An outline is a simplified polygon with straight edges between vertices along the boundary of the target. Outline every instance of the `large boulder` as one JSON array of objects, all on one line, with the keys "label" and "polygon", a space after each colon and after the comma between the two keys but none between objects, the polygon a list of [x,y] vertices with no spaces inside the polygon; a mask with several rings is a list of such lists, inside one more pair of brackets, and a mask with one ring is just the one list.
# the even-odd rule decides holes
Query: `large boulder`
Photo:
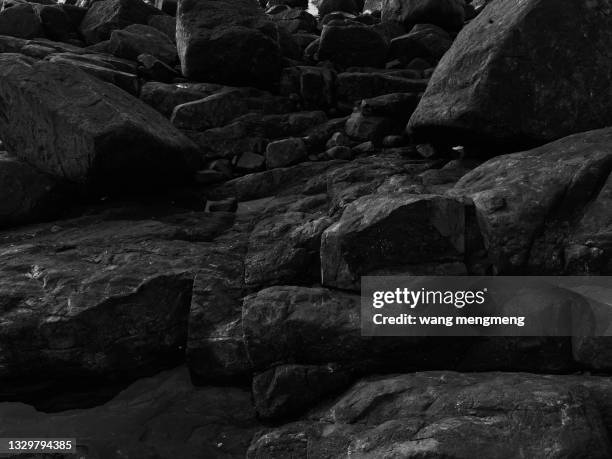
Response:
[{"label": "large boulder", "polygon": [[46,403],[54,394],[92,390],[100,385],[129,381],[183,361],[187,335],[187,325],[194,279],[198,267],[206,266],[208,242],[231,225],[231,215],[221,213],[185,212],[175,208],[158,206],[154,209],[126,206],[113,208],[76,219],[52,222],[3,232],[0,237],[0,250],[3,255],[0,264],[0,304],[2,327],[0,331],[0,399],[29,400]]},{"label": "large boulder", "polygon": [[425,23],[434,24],[449,30],[460,30],[465,19],[465,0],[384,0],[382,5],[381,18],[383,22],[399,22],[409,28],[416,24]]},{"label": "large boulder", "polygon": [[497,157],[488,161],[462,177],[449,194],[468,197],[474,204],[485,247],[495,272],[499,274],[533,273],[542,274],[611,274],[610,217],[609,176],[612,169],[612,129],[608,128],[574,135],[532,150]]},{"label": "large boulder", "polygon": [[280,78],[281,64],[281,54],[277,26],[269,20],[254,0],[180,0],[177,15],[177,47],[184,77],[195,80],[245,86],[269,87],[274,86]]},{"label": "large boulder", "polygon": [[22,56],[5,54],[1,60],[0,97],[2,101],[2,114],[0,122],[0,135],[10,153],[50,174],[70,181],[91,184],[94,188],[115,189],[123,186],[150,183],[165,183],[184,178],[198,167],[197,148],[156,111],[119,89],[88,75],[72,65],[42,61],[30,65]]},{"label": "large boulder", "polygon": [[109,40],[112,30],[122,29],[132,24],[147,24],[148,19],[154,15],[162,14],[162,12],[153,6],[146,3],[141,0],[98,0],[92,4],[82,21],[79,28],[81,33],[88,44],[93,44],[105,40]]},{"label": "large boulder", "polygon": [[128,59],[135,60],[141,54],[148,54],[153,56],[170,65],[174,65],[178,60],[175,43],[167,35],[153,27],[147,25],[137,24],[133,24],[121,30],[116,30],[112,32],[110,40],[109,49],[115,56]]},{"label": "large boulder", "polygon": [[323,28],[318,54],[319,60],[329,60],[341,66],[355,66],[378,67],[383,66],[387,55],[388,44],[384,37],[373,28],[365,26],[359,25],[336,26],[330,25]]},{"label": "large boulder", "polygon": [[24,3],[7,8],[0,12],[0,35],[5,35],[23,38],[31,38],[44,36],[43,26],[40,18],[37,14],[34,7],[28,3]]},{"label": "large boulder", "polygon": [[612,122],[612,94],[607,76],[612,70],[612,60],[607,51],[612,44],[612,17],[600,3],[583,0],[571,2],[561,8],[556,0],[499,0],[488,5],[479,16],[464,28],[440,62],[422,99],[408,126],[417,137],[457,144],[494,145],[513,150],[534,146],[578,132],[609,126]]}]

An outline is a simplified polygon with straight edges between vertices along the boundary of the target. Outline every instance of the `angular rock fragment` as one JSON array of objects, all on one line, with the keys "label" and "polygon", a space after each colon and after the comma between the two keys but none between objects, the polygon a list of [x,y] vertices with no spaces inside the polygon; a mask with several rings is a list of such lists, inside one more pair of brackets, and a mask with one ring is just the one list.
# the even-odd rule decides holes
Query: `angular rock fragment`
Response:
[{"label": "angular rock fragment", "polygon": [[289,166],[297,163],[305,159],[307,155],[306,147],[303,140],[298,138],[289,138],[272,142],[267,146],[265,154],[266,161],[266,165],[269,169]]}]

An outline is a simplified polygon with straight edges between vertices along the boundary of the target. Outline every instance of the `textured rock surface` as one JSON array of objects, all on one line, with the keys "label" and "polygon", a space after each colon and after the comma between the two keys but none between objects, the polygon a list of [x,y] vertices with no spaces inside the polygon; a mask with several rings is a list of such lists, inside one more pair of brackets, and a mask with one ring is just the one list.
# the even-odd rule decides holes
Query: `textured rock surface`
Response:
[{"label": "textured rock surface", "polygon": [[529,151],[506,155],[490,160],[466,175],[457,184],[450,194],[468,196],[474,203],[485,246],[497,273],[531,272],[541,274],[610,274],[610,247],[607,241],[610,229],[609,213],[605,210],[609,202],[608,182],[612,165],[612,155],[609,151],[612,134],[610,128],[574,135]]},{"label": "textured rock surface", "polygon": [[197,167],[197,155],[194,145],[156,112],[120,90],[87,75],[73,66],[44,62],[27,65],[20,57],[4,55],[2,61],[0,92],[4,114],[0,123],[0,134],[10,152],[52,175],[76,182],[91,183],[96,187],[110,189],[129,184],[161,182],[181,178]]},{"label": "textured rock surface", "polygon": [[471,457],[475,454],[487,457],[557,457],[578,456],[601,458],[609,456],[611,451],[603,418],[609,415],[607,408],[598,404],[598,397],[604,396],[606,389],[595,387],[599,382],[606,388],[610,380],[589,380],[582,386],[573,378],[535,376],[520,374],[493,374],[473,375],[450,373],[417,373],[417,374],[361,381],[328,407],[316,411],[304,420],[266,433],[252,443],[248,454],[249,458],[320,457],[335,457],[347,454],[374,457],[389,455],[396,457]]},{"label": "textured rock surface", "polygon": [[94,385],[132,380],[181,361],[187,337],[187,321],[195,272],[206,259],[206,244],[231,224],[231,216],[226,214],[183,213],[156,208],[139,210],[128,207],[108,210],[96,215],[1,233],[2,315],[0,372],[1,376],[0,395],[4,400],[46,396],[73,388],[78,391]]},{"label": "textured rock surface", "polygon": [[395,21],[400,22],[409,28],[416,24],[431,23],[450,30],[459,30],[463,25],[465,17],[465,0],[384,0],[382,6],[381,12],[383,21]]},{"label": "textured rock surface", "polygon": [[[612,61],[605,51],[612,44],[611,18],[600,2],[576,1],[559,10],[556,0],[530,0],[522,2],[503,0],[487,8],[461,32],[437,68],[423,98],[410,123],[411,129],[425,138],[442,139],[446,142],[502,145],[506,148],[531,146],[560,138],[573,133],[604,127],[612,123],[612,110],[608,102],[610,93],[606,75],[612,66]],[[576,17],[581,17],[580,25],[576,28]]]},{"label": "textured rock surface", "polygon": [[280,75],[280,50],[276,25],[267,19],[254,0],[180,0],[177,15],[177,47],[184,75],[190,79],[228,84],[269,87],[276,83]]},{"label": "textured rock surface", "polygon": [[141,0],[101,0],[93,3],[80,24],[79,30],[87,43],[92,44],[100,42],[109,39],[113,30],[121,29],[132,24],[146,24],[151,16],[161,14],[161,11],[146,3]]},{"label": "textured rock surface", "polygon": [[249,391],[233,388],[193,388],[186,369],[178,368],[137,382],[106,403],[91,409],[72,410],[51,414],[36,411],[32,407],[18,403],[0,404],[0,417],[13,421],[1,424],[0,431],[5,437],[18,436],[25,432],[41,437],[60,436],[67,438],[77,437],[77,452],[80,457],[109,459],[155,457],[161,459],[172,459],[177,457],[192,459],[205,457],[244,458],[251,439],[260,427],[250,403]]}]

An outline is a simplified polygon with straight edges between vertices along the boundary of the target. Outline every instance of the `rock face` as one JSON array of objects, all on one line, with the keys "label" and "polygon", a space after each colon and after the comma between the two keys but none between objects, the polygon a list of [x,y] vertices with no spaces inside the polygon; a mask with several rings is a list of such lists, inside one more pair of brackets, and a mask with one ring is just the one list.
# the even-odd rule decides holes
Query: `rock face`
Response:
[{"label": "rock face", "polygon": [[387,53],[388,44],[384,38],[374,29],[360,25],[352,26],[324,26],[318,53],[319,60],[330,60],[335,63],[342,66],[369,66],[376,67],[380,66],[384,63]]},{"label": "rock face", "polygon": [[[4,232],[0,241],[2,248],[2,327],[0,331],[0,346],[3,350],[0,360],[0,398],[16,400],[30,399],[42,403],[51,403],[52,395],[63,391],[92,389],[96,385],[129,381],[178,363],[182,360],[187,337],[187,322],[195,273],[206,258],[206,243],[232,224],[227,214],[182,214],[177,210],[150,209],[140,216],[129,217],[134,208],[114,208],[88,217],[35,227],[22,231]],[[157,213],[166,217],[152,217]]]},{"label": "rock face", "polygon": [[0,92],[3,112],[0,133],[10,152],[49,174],[71,181],[91,184],[96,187],[109,189],[130,183],[158,183],[184,177],[199,166],[195,146],[158,113],[115,87],[102,82],[69,65],[45,62],[29,64],[18,56],[4,55],[2,61]]},{"label": "rock face", "polygon": [[[544,450],[551,450],[551,457],[585,456],[591,458],[604,458],[612,454],[603,419],[610,413],[597,402],[605,390],[597,387],[597,379],[578,386],[573,378],[535,376],[519,374],[492,374],[474,375],[450,373],[419,373],[388,378],[361,381],[327,408],[316,411],[306,419],[263,434],[249,447],[248,458],[273,458],[342,457],[346,454],[365,457],[471,457],[475,455],[485,457],[541,457]],[[506,436],[512,431],[512,440]]]},{"label": "rock face", "polygon": [[[344,211],[339,221],[326,230],[321,239],[322,284],[345,289],[358,289],[361,275],[392,274],[427,274],[431,269],[444,271],[444,267],[457,274],[465,271],[463,259],[465,251],[466,213],[462,202],[433,196],[395,193],[391,195],[386,194],[365,196],[351,203]],[[406,221],[412,222],[409,226],[404,225]]]},{"label": "rock face", "polygon": [[159,459],[217,457],[243,459],[251,439],[260,427],[250,402],[250,393],[244,389],[228,388],[193,388],[185,367],[180,367],[174,370],[163,372],[156,376],[138,381],[106,403],[91,409],[80,409],[48,414],[36,411],[30,406],[14,403],[0,405],[0,416],[4,419],[20,420],[17,423],[3,423],[0,432],[7,437],[18,435],[21,430],[44,438],[52,432],[66,438],[77,436],[77,453],[83,457],[117,459],[122,458],[155,457]]},{"label": "rock face", "polygon": [[469,197],[474,203],[484,243],[496,273],[531,272],[541,274],[610,274],[610,245],[606,241],[610,233],[610,218],[606,211],[609,201],[608,183],[612,164],[612,154],[609,149],[612,141],[612,130],[606,129],[574,135],[529,151],[511,154],[492,159],[461,178],[450,194]]},{"label": "rock face", "polygon": [[44,36],[42,23],[33,6],[28,3],[24,3],[13,6],[0,12],[0,34],[22,38],[31,38]]},{"label": "rock face", "polygon": [[[488,7],[461,32],[437,68],[418,108],[408,125],[420,138],[439,139],[455,144],[497,145],[509,149],[531,146],[560,138],[573,133],[604,127],[612,123],[611,93],[605,76],[612,68],[612,61],[605,51],[612,43],[612,19],[598,2],[577,1],[560,10],[556,1],[530,0],[522,2],[502,0]],[[576,27],[576,17],[582,18]]]},{"label": "rock face", "polygon": [[280,76],[281,57],[277,27],[273,22],[269,21],[254,1],[248,0],[180,0],[177,15],[177,46],[183,74],[190,79],[234,85],[247,85],[261,87],[270,87],[277,83]]},{"label": "rock face", "polygon": [[112,31],[123,28],[132,24],[146,24],[148,20],[151,16],[161,14],[160,10],[140,0],[101,0],[93,3],[82,21],[79,29],[88,44],[94,44],[109,39]]},{"label": "rock face", "polygon": [[432,23],[448,30],[458,30],[462,28],[465,17],[465,0],[384,0],[382,6],[382,21],[394,21],[402,23],[409,28],[416,24]]},{"label": "rock face", "polygon": [[138,24],[133,24],[121,30],[112,31],[109,46],[111,52],[116,56],[123,58],[134,60],[141,54],[149,54],[170,65],[174,65],[178,59],[175,43],[165,34],[150,26]]}]

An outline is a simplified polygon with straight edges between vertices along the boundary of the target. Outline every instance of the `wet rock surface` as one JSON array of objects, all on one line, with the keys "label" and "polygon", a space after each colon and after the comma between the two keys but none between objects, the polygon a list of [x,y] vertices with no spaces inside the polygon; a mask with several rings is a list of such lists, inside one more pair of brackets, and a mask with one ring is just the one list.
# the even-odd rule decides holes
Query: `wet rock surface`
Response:
[{"label": "wet rock surface", "polygon": [[[496,1],[431,0],[335,1],[180,0],[176,1],[102,0],[72,4],[4,0],[0,14],[0,416],[0,436],[75,436],[80,458],[485,457],[610,457],[612,344],[608,336],[546,336],[537,327],[529,337],[367,337],[361,335],[359,281],[365,275],[612,275],[612,136],[608,121],[609,17],[606,2]],[[529,305],[542,321],[564,326],[563,317],[548,316],[552,304],[588,310],[579,326],[602,335],[611,330],[609,292],[559,288],[537,293],[526,284],[513,294],[495,297],[506,308]]]}]

